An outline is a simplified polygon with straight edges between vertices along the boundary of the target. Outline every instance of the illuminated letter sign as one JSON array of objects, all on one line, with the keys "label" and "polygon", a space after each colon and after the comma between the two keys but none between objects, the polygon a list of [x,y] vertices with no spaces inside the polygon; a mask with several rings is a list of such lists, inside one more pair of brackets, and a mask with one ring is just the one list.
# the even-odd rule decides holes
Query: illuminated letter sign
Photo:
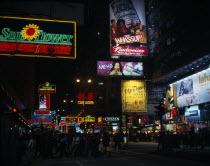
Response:
[{"label": "illuminated letter sign", "polygon": [[44,83],[46,84],[39,85],[38,92],[39,90],[39,93],[47,94],[52,93],[56,93],[56,85],[53,85],[48,82]]},{"label": "illuminated letter sign", "polygon": [[76,59],[76,22],[69,21],[53,20],[40,19],[28,18],[12,17],[0,16],[0,55],[15,56],[41,57],[52,58],[65,58]]}]

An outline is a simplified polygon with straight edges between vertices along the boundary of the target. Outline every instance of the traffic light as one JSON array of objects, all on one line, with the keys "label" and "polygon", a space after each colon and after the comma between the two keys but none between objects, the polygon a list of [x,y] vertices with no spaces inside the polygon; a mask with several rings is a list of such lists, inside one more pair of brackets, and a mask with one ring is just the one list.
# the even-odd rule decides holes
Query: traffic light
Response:
[{"label": "traffic light", "polygon": [[165,105],[160,103],[158,106],[153,106],[158,110],[154,112],[158,115],[158,116],[162,118],[163,114],[164,116],[166,112],[165,109]]}]

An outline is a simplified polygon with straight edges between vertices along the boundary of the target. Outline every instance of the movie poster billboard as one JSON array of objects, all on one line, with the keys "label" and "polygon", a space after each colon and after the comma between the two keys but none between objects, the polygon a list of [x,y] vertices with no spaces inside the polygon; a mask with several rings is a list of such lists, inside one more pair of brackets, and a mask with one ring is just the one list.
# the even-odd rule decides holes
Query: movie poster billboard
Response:
[{"label": "movie poster billboard", "polygon": [[185,78],[175,83],[176,85],[176,89],[177,103],[178,107],[182,107],[187,106],[194,105],[202,103],[209,102],[210,100],[210,68],[208,68],[208,69],[193,75]]},{"label": "movie poster billboard", "polygon": [[121,85],[122,106],[122,112],[147,112],[147,103],[146,90],[146,86],[145,81],[135,80],[122,80]]},{"label": "movie poster billboard", "polygon": [[14,17],[0,16],[0,55],[9,56],[18,56],[33,57],[56,58],[63,58],[76,59],[76,22],[70,21],[55,20],[43,19],[30,18]]},{"label": "movie poster billboard", "polygon": [[129,62],[111,61],[98,61],[97,64],[97,74],[100,76],[144,76],[143,65],[143,63],[141,62]]},{"label": "movie poster billboard", "polygon": [[110,49],[111,57],[114,58],[121,56],[132,56],[136,57],[141,56],[146,56],[147,54],[147,48],[146,43],[147,45],[146,32],[146,26],[145,11],[144,0],[110,0]]}]

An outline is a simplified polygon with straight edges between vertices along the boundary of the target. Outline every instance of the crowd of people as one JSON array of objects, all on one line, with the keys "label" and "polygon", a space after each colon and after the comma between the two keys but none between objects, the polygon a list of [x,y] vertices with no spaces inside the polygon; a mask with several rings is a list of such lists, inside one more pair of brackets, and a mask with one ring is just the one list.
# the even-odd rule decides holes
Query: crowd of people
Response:
[{"label": "crowd of people", "polygon": [[[122,149],[122,145],[126,145],[124,143],[125,136],[130,142],[149,142],[153,141],[158,143],[157,150],[160,151],[166,151],[174,148],[179,149],[193,148],[197,150],[203,150],[205,147],[210,146],[210,131],[206,129],[202,129],[196,133],[192,131],[186,132],[188,133],[175,134],[169,131],[156,133],[155,132],[147,133],[145,132],[125,134],[119,133],[111,134],[106,132],[98,133],[59,133],[51,131],[45,131],[42,133],[36,134],[32,133],[29,135],[27,133],[18,137],[16,145],[17,145],[17,156],[18,162],[31,162],[37,159],[43,159],[69,157],[76,158],[81,156],[86,157],[110,156],[113,151]],[[26,154],[29,158],[29,160],[23,159]]]},{"label": "crowd of people", "polygon": [[[111,151],[121,149],[122,138],[119,133],[113,134],[108,134],[107,132],[99,133],[74,133],[76,134],[68,133],[59,133],[51,131],[45,131],[42,133],[37,134],[33,133],[29,134],[25,134],[18,137],[17,141],[18,157],[19,162],[32,162],[33,160],[40,159],[58,158],[67,157],[71,157],[76,158],[81,156],[92,157],[97,157],[100,155],[107,156],[111,156]],[[25,159],[24,156],[28,156]],[[29,164],[24,164],[27,165]]]}]

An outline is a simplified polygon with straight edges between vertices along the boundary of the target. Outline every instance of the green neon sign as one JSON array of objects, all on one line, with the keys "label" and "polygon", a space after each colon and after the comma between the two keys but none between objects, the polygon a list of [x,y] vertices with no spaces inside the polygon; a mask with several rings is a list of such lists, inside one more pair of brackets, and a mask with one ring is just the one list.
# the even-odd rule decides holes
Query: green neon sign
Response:
[{"label": "green neon sign", "polygon": [[75,37],[73,35],[59,34],[55,34],[47,33],[42,30],[39,30],[39,34],[33,41],[31,40],[25,40],[23,37],[23,32],[19,32],[11,31],[10,28],[3,28],[2,31],[2,35],[0,35],[0,41],[20,42],[31,43],[40,43],[53,44],[72,45],[72,44],[71,40]]}]

